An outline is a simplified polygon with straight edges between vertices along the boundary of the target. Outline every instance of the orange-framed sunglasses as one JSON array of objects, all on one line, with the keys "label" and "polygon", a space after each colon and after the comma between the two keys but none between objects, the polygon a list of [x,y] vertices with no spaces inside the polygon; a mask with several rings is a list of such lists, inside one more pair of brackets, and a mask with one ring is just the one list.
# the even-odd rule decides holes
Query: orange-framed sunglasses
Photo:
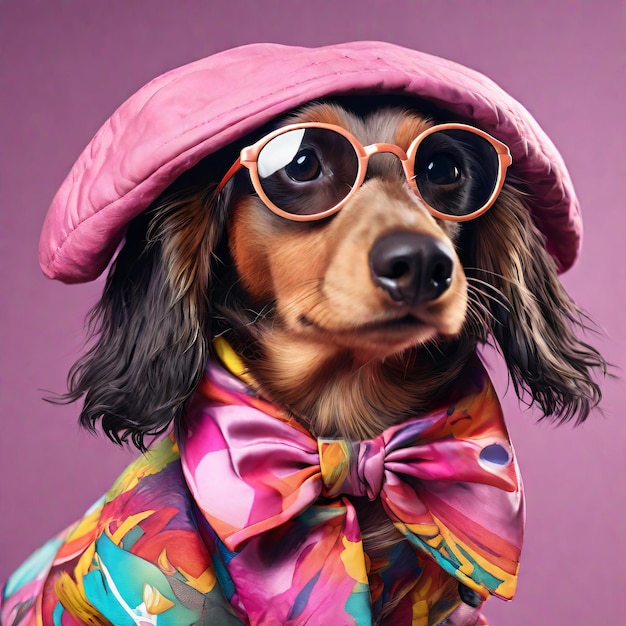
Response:
[{"label": "orange-framed sunglasses", "polygon": [[242,149],[239,158],[228,171],[218,185],[218,193],[239,169],[247,167],[255,191],[267,207],[277,215],[293,221],[311,221],[323,219],[339,211],[364,183],[370,157],[375,154],[391,153],[400,160],[408,185],[423,202],[434,217],[459,222],[474,219],[489,209],[498,197],[512,159],[507,146],[480,129],[460,123],[438,124],[426,130],[413,139],[406,152],[395,144],[379,143],[364,146],[349,132],[342,127],[323,123],[307,122],[288,125],[271,132],[252,145]]}]

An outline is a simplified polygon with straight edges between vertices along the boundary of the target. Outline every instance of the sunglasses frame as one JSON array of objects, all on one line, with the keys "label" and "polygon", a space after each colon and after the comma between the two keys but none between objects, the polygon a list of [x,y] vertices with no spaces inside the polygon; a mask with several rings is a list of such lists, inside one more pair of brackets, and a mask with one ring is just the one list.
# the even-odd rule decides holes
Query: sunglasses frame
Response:
[{"label": "sunglasses frame", "polygon": [[[344,128],[332,124],[312,122],[302,122],[288,125],[275,130],[266,135],[253,144],[242,149],[239,158],[226,173],[216,189],[219,194],[231,178],[242,168],[248,169],[253,187],[258,196],[271,211],[288,220],[302,222],[321,220],[338,212],[363,184],[366,176],[369,158],[375,154],[390,153],[394,155],[401,161],[404,173],[410,188],[420,199],[433,217],[444,220],[458,222],[472,220],[486,212],[495,202],[503,186],[507,169],[513,162],[508,146],[478,128],[463,123],[447,123],[435,125],[419,134],[411,143],[406,152],[396,145],[389,143],[377,143],[363,146],[357,138]],[[290,213],[275,205],[264,192],[258,172],[257,159],[262,149],[275,138],[288,132],[308,128],[327,129],[340,134],[351,144],[357,156],[358,166],[357,175],[351,189],[343,199],[332,207],[320,213],[309,215],[303,215]],[[415,180],[416,176],[413,165],[419,146],[426,137],[443,130],[463,130],[478,135],[489,142],[497,153],[499,167],[497,180],[493,191],[483,206],[469,215],[457,216],[443,213],[428,204],[420,193]]]}]

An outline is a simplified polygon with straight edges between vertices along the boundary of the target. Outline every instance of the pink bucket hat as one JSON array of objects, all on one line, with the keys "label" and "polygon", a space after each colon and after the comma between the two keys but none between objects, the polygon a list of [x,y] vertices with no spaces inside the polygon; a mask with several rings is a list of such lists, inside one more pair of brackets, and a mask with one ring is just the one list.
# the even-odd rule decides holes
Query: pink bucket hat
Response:
[{"label": "pink bucket hat", "polygon": [[273,44],[256,44],[228,50],[171,71],[155,79],[135,93],[108,119],[80,156],[54,198],[44,224],[39,251],[40,265],[47,276],[71,283],[93,280],[103,272],[123,237],[127,223],[150,205],[176,178],[206,156],[244,136],[275,117],[310,100],[330,95],[391,93],[420,97],[487,131],[510,147],[513,159],[511,171],[528,185],[531,216],[546,238],[546,246],[562,272],[569,268],[578,256],[582,227],[578,205],[570,178],[559,152],[527,110],[488,78],[456,63],[387,43],[375,42],[356,42],[311,49]]}]

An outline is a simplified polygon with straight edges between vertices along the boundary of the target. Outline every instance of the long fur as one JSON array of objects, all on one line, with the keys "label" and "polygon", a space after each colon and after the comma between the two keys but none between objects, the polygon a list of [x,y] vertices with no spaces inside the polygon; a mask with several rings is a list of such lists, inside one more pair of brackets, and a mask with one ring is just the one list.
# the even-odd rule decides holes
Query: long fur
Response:
[{"label": "long fur", "polygon": [[[592,373],[606,374],[606,362],[596,350],[576,335],[589,330],[585,313],[572,301],[558,279],[555,262],[545,249],[545,239],[534,224],[526,207],[524,195],[507,186],[500,195],[497,211],[488,211],[477,224],[467,273],[476,279],[478,300],[490,311],[491,322],[482,326],[492,335],[503,354],[517,395],[522,398],[527,394],[531,404],[537,404],[544,416],[564,423],[573,419],[580,423],[588,418],[590,411],[601,401],[601,390]],[[485,283],[490,285],[481,291],[480,285]]]},{"label": "long fur", "polygon": [[[248,367],[263,394],[292,412],[315,436],[373,437],[389,426],[436,405],[448,395],[460,370],[481,343],[493,342],[504,357],[517,396],[539,407],[546,419],[583,422],[602,398],[597,378],[607,372],[603,356],[578,337],[586,330],[586,318],[559,282],[555,263],[545,250],[544,238],[532,222],[523,185],[510,176],[494,206],[479,218],[458,227],[421,216],[420,227],[452,247],[459,260],[458,277],[447,304],[428,312],[434,318],[452,316],[444,331],[422,337],[385,355],[378,346],[343,343],[358,312],[354,299],[342,299],[341,286],[347,282],[371,291],[368,302],[377,302],[366,271],[334,286],[331,272],[351,272],[361,259],[361,241],[402,224],[403,207],[413,207],[393,157],[370,161],[370,178],[354,199],[367,205],[376,219],[360,224],[362,211],[314,223],[297,224],[271,215],[254,195],[245,175],[240,175],[219,195],[215,186],[236,155],[236,145],[226,154],[213,155],[182,177],[129,226],[125,244],[110,270],[103,296],[91,314],[92,347],[70,370],[68,400],[85,399],[80,419],[84,426],[95,431],[99,423],[111,440],[145,449],[148,440],[172,427],[184,428],[185,406],[201,378],[216,335],[225,334]],[[361,135],[363,143],[411,136],[431,120],[402,109],[388,109],[367,117],[325,104],[312,106],[286,119],[329,121],[342,124]],[[366,551],[374,559],[401,538],[376,504],[356,502]],[[309,333],[303,310],[337,333]],[[325,279],[324,289],[332,291],[333,307],[320,298],[320,276]],[[454,311],[466,311],[461,320],[454,321]]]},{"label": "long fur", "polygon": [[[182,182],[169,190],[129,226],[125,243],[110,272],[102,298],[91,313],[90,326],[95,343],[70,371],[68,399],[86,398],[80,421],[92,430],[100,420],[108,437],[119,443],[130,440],[141,449],[146,436],[158,435],[184,413],[184,406],[200,380],[215,332],[234,331],[236,341],[254,361],[260,350],[258,336],[265,321],[272,318],[271,297],[262,311],[248,300],[233,269],[228,248],[226,222],[229,207],[214,192],[216,175],[208,179],[204,163],[186,178],[195,181],[186,188]],[[399,412],[418,399],[410,397],[397,401],[396,382],[411,375],[439,390],[445,383],[439,379],[452,363],[459,362],[479,344],[493,339],[502,352],[518,395],[527,394],[548,419],[584,421],[602,396],[593,372],[605,373],[606,365],[600,354],[576,335],[586,329],[585,316],[567,294],[558,279],[555,263],[545,250],[543,237],[534,224],[525,205],[524,192],[507,183],[494,207],[479,219],[464,225],[457,246],[469,283],[470,305],[464,330],[451,342],[436,342],[400,356],[372,379],[357,370],[350,403],[359,403],[361,392],[369,387],[368,403],[400,406]],[[346,395],[335,389],[327,393],[326,405],[338,400],[333,394]],[[310,387],[327,386],[323,381]]]}]

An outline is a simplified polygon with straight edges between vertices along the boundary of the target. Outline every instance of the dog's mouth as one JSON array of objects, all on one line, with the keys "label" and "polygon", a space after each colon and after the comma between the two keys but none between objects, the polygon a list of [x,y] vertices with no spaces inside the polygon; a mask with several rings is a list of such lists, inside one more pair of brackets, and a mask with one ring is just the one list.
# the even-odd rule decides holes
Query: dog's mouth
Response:
[{"label": "dog's mouth", "polygon": [[408,331],[427,326],[426,323],[416,316],[411,314],[407,314],[399,318],[371,322],[361,325],[357,328],[357,332],[366,332],[371,331],[375,332],[380,331],[388,331],[392,332],[397,331]]},{"label": "dog's mouth", "polygon": [[397,348],[398,344],[407,345],[421,343],[434,337],[437,333],[436,328],[413,314],[408,313],[401,316],[355,324],[348,324],[335,327],[323,326],[304,315],[299,318],[301,328],[322,334],[338,344],[351,343],[353,339],[359,344],[365,340],[368,344],[376,343],[385,346]]}]

